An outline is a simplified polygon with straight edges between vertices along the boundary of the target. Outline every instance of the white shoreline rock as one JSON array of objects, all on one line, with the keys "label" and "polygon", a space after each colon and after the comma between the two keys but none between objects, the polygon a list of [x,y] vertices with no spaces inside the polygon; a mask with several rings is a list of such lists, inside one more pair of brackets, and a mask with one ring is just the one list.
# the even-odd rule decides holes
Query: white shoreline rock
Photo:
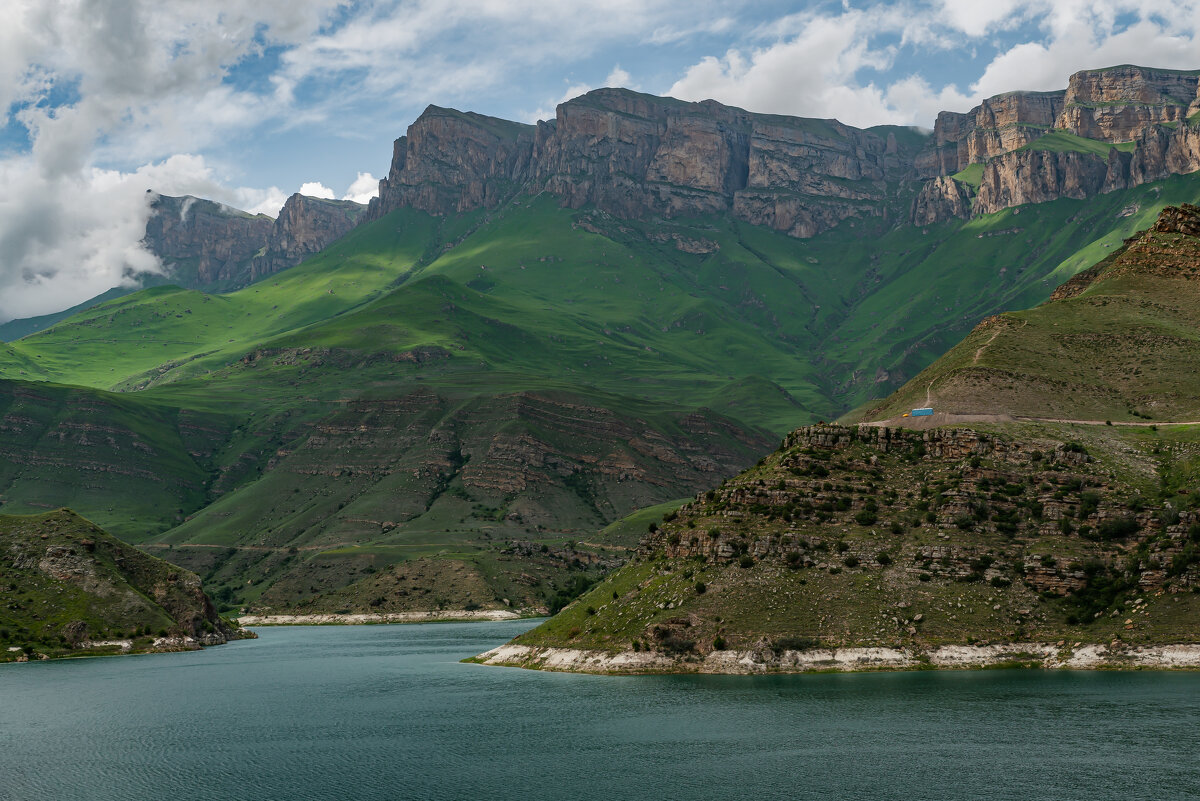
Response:
[{"label": "white shoreline rock", "polygon": [[585,673],[696,673],[731,674],[788,673],[815,671],[849,672],[888,669],[967,669],[1017,662],[1039,662],[1044,668],[1057,669],[1141,668],[1162,669],[1200,668],[1200,644],[1125,647],[1112,650],[1109,646],[1090,644],[1072,648],[1043,643],[1018,643],[982,646],[948,645],[925,651],[876,647],[786,651],[777,655],[768,650],[715,651],[703,657],[676,657],[655,652],[637,651],[610,652],[595,650],[523,646],[510,643],[477,656],[474,661],[490,665]]},{"label": "white shoreline rock", "polygon": [[497,621],[518,619],[523,616],[520,612],[507,609],[487,610],[444,610],[421,612],[343,614],[257,615],[242,615],[238,620],[239,626],[308,625],[358,625],[376,623],[412,623],[446,621]]}]

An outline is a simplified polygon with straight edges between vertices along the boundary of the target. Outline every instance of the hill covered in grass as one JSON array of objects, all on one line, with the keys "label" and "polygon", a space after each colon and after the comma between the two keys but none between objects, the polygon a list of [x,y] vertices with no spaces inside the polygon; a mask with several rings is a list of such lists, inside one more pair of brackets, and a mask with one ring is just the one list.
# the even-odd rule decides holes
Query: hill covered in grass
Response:
[{"label": "hill covered in grass", "polygon": [[0,620],[0,661],[80,655],[192,649],[250,635],[220,617],[203,591],[198,576],[129,546],[73,512],[65,509],[34,516],[0,516],[0,583],[4,589]]},{"label": "hill covered in grass", "polygon": [[1200,421],[1200,312],[1197,308],[1200,267],[1200,207],[1186,205],[1166,209],[1152,227],[1126,240],[1111,255],[1067,282],[1045,303],[1026,311],[1008,312],[984,320],[966,338],[887,400],[861,412],[863,419],[888,419],[916,406],[930,405],[947,414],[990,414],[1023,417],[1126,421]]},{"label": "hill covered in grass", "polygon": [[[553,619],[483,659],[491,663],[606,671],[674,670],[737,671],[981,665],[1008,662],[1065,666],[1200,665],[1200,520],[1195,493],[1200,462],[1200,425],[1088,425],[1007,418],[1007,422],[910,430],[886,425],[815,426],[798,429],[761,463],[652,524],[633,563],[602,582]],[[1028,393],[1053,415],[1072,418],[1124,409],[1127,399],[1161,398],[1160,410],[1188,416],[1196,410],[1186,383],[1193,374],[1198,321],[1191,315],[1200,281],[1199,208],[1167,209],[1153,227],[1057,291],[1053,300],[1006,323],[993,338],[985,327],[933,365],[926,375],[949,376],[933,388],[964,386],[955,369],[1010,380],[1037,367],[1046,384]],[[1092,389],[1075,405],[1066,378],[1091,376]],[[962,355],[985,347],[986,366],[961,368]],[[884,409],[912,408],[907,386]],[[1002,393],[984,391],[975,396],[1003,403]],[[1115,396],[1122,406],[1090,406]]]}]

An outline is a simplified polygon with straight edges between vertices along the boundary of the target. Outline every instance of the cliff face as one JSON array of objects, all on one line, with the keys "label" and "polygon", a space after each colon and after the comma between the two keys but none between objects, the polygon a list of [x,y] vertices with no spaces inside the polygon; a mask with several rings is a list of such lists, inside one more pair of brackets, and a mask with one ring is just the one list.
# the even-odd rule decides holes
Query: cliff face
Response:
[{"label": "cliff face", "polygon": [[249,283],[248,264],[267,239],[275,223],[266,215],[252,215],[221,204],[188,196],[180,197],[158,196],[153,204],[153,213],[148,221],[144,241],[148,249],[159,257],[173,278],[188,286]]},{"label": "cliff face", "polygon": [[367,207],[347,199],[342,201],[309,197],[296,193],[288,199],[271,229],[266,242],[265,251],[253,258],[250,267],[250,281],[294,266],[310,255],[315,254],[346,234],[354,227]]},{"label": "cliff face", "polygon": [[1079,72],[1072,75],[1064,99],[1063,108],[1054,124],[1055,128],[1064,129],[1081,136],[1108,142],[1128,141],[1155,124],[1178,122],[1186,118],[1196,103],[1199,80],[1196,74],[1125,65],[1105,70]]},{"label": "cliff face", "polygon": [[[559,105],[554,119],[531,126],[430,106],[397,142],[390,172],[368,214],[371,220],[402,206],[443,214],[494,207],[520,192],[554,194],[568,208],[592,205],[623,218],[669,217],[720,214],[807,238],[856,216],[907,219],[920,225],[1063,197],[1081,198],[1200,169],[1200,145],[1186,118],[1197,109],[1198,76],[1190,73],[1126,66],[1074,74],[1065,91],[1013,92],[989,98],[967,113],[941,112],[932,137],[908,129],[856,129],[838,122],[752,113],[711,101],[691,103],[618,89],[600,89]],[[985,166],[977,192],[948,178],[972,165]],[[910,208],[901,208],[897,199],[916,196]]]},{"label": "cliff face", "polygon": [[392,167],[368,216],[373,219],[403,205],[441,214],[492,207],[521,190],[552,193],[573,209],[590,204],[622,217],[679,216],[725,213],[800,236],[809,236],[852,216],[885,214],[887,182],[912,177],[917,147],[898,143],[895,134],[861,131],[831,120],[814,120],[753,114],[712,101],[689,103],[616,89],[601,89],[559,105],[555,119],[532,127],[431,106],[396,143]]},{"label": "cliff face", "polygon": [[189,196],[175,197],[160,195],[155,199],[143,242],[162,262],[172,281],[188,288],[235,289],[262,277],[296,265],[306,257],[323,249],[353,228],[367,207],[350,201],[327,200],[294,194],[287,202],[276,221],[265,215],[253,215],[222,204]]},{"label": "cliff face", "polygon": [[940,157],[934,162],[943,174],[957,172],[970,164],[982,162],[992,157],[1018,149],[1042,135],[1053,126],[1064,105],[1065,92],[1012,92],[985,100],[981,105],[964,114],[946,111],[939,113],[935,125],[934,140]]}]

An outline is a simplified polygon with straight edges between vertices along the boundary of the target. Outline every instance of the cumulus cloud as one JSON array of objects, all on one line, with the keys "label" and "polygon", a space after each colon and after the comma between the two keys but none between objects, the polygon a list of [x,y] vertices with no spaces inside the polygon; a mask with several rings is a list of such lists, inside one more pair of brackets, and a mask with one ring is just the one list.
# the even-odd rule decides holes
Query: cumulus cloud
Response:
[{"label": "cumulus cloud", "polygon": [[355,180],[348,188],[342,199],[349,200],[362,204],[366,204],[379,193],[378,179],[368,172],[359,172]]},{"label": "cumulus cloud", "polygon": [[[293,44],[318,29],[336,4],[336,0],[295,0],[261,3],[244,0],[213,0],[203,3],[164,3],[148,0],[112,3],[105,0],[10,0],[5,7],[5,25],[0,28],[0,108],[27,131],[29,148],[0,162],[0,320],[59,310],[161,268],[141,244],[154,193],[201,195],[242,207],[280,209],[282,192],[229,187],[200,156],[179,155],[255,125],[273,110],[253,93],[236,89],[225,82],[231,66],[273,44]],[[129,166],[119,169],[97,167],[104,163]]]},{"label": "cumulus cloud", "polygon": [[300,186],[299,193],[306,196],[328,199],[333,199],[335,196],[333,190],[318,182],[306,182]]},{"label": "cumulus cloud", "polygon": [[[967,3],[954,0],[900,3],[885,3],[866,9],[843,8],[833,12],[809,12],[787,16],[759,28],[760,45],[730,49],[721,56],[708,56],[688,67],[667,93],[689,100],[710,98],[760,111],[835,118],[857,126],[890,123],[930,126],[939,109],[965,110],[988,96],[1016,89],[1047,90],[1064,88],[1071,72],[1123,63],[1134,63],[1193,70],[1200,62],[1200,1],[1144,0],[994,0],[988,3]],[[922,74],[894,75],[890,73],[899,47],[928,46],[932,51],[981,47],[1001,41],[999,34],[1032,28],[1037,33],[1029,39],[1002,44],[977,75],[964,75],[962,82],[934,84]]]}]

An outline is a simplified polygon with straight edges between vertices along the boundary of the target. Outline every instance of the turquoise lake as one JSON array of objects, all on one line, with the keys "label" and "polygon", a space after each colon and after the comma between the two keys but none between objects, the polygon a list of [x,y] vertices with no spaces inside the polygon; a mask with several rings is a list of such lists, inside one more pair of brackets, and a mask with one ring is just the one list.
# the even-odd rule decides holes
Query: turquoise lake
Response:
[{"label": "turquoise lake", "polygon": [[0,799],[29,799],[514,799],[1015,799],[1200,799],[1200,673],[985,671],[755,677],[594,677],[467,665],[457,661],[499,644],[533,624],[520,622],[392,626],[263,628],[258,639],[185,654],[74,660],[0,667]]}]

